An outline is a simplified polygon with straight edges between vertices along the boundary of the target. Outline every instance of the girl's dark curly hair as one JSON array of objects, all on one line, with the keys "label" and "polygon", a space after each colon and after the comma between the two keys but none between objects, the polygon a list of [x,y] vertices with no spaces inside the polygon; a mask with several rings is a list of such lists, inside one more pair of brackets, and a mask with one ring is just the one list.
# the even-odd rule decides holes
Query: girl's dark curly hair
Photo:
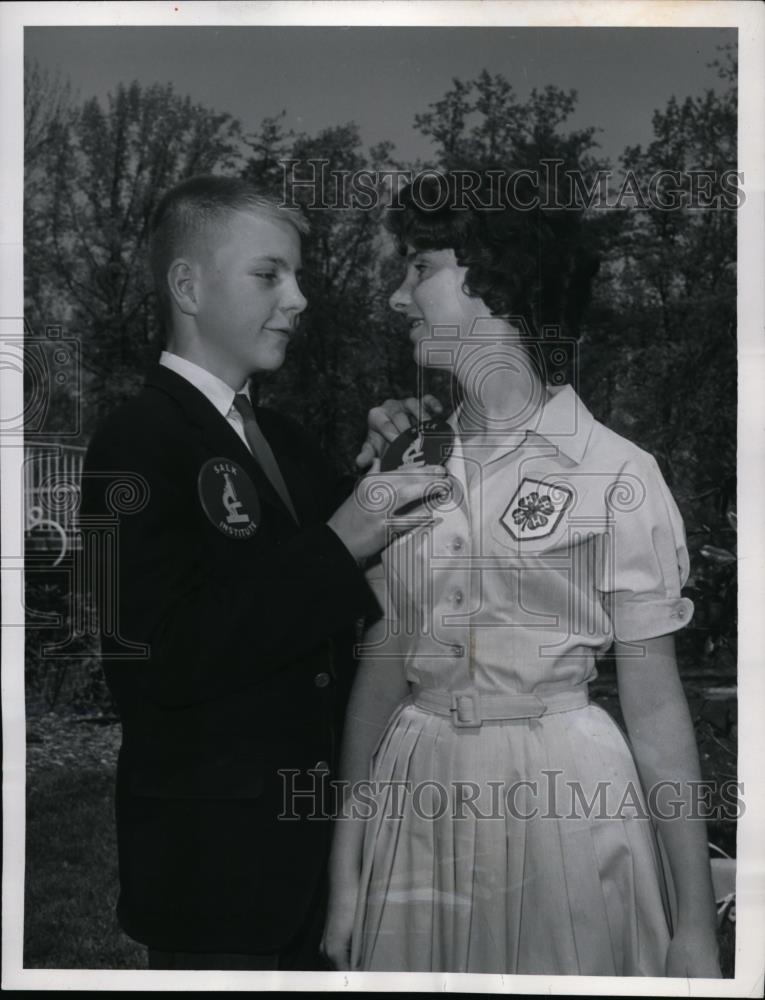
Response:
[{"label": "girl's dark curly hair", "polygon": [[568,335],[577,335],[579,322],[588,294],[582,294],[582,278],[588,288],[598,263],[578,247],[579,214],[560,209],[548,211],[539,206],[544,197],[527,172],[516,174],[511,185],[497,182],[497,175],[512,176],[500,171],[477,173],[478,185],[470,190],[456,174],[423,174],[401,192],[398,206],[387,211],[386,224],[403,255],[409,245],[418,251],[453,248],[458,264],[467,268],[464,291],[483,300],[493,315],[522,321],[532,336],[539,337],[543,326],[563,328]]}]

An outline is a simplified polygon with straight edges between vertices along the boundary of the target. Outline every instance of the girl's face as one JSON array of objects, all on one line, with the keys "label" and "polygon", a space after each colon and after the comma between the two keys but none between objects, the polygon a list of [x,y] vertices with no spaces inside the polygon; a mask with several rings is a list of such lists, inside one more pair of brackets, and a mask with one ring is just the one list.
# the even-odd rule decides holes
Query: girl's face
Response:
[{"label": "girl's face", "polygon": [[389,303],[392,309],[405,316],[409,322],[409,336],[415,346],[415,359],[419,365],[454,370],[459,352],[474,331],[477,320],[490,318],[490,312],[481,299],[469,296],[462,288],[468,269],[458,266],[453,249],[420,250],[407,246],[407,268],[403,282],[390,298]]}]

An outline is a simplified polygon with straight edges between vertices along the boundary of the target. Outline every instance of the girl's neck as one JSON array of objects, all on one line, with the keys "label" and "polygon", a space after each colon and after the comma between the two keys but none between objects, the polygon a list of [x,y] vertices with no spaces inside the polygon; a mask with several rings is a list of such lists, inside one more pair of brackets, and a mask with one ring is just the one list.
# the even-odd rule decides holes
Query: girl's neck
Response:
[{"label": "girl's neck", "polygon": [[542,408],[549,397],[549,392],[522,347],[510,345],[502,345],[466,358],[456,372],[462,404],[459,419],[461,436],[466,439],[500,435],[524,430],[535,423]]}]

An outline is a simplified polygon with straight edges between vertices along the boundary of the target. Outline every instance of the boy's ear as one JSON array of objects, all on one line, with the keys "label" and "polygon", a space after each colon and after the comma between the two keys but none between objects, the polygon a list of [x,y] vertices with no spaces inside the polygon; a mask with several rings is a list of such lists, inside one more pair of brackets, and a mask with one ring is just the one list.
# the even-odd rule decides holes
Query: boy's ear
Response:
[{"label": "boy's ear", "polygon": [[180,311],[187,315],[196,315],[198,308],[197,293],[194,270],[192,264],[180,257],[172,262],[167,273],[167,280],[169,292],[171,297]]}]

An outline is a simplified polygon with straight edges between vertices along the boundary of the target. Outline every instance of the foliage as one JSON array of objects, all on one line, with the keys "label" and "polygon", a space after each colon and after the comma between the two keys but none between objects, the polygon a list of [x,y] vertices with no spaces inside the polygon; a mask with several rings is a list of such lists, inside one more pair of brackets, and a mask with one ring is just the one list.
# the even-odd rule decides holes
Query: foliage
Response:
[{"label": "foliage", "polygon": [[[594,415],[656,456],[684,515],[692,559],[691,589],[697,608],[696,624],[678,637],[684,662],[698,669],[732,672],[735,662],[735,571],[703,560],[701,547],[731,548],[729,513],[735,498],[736,214],[728,208],[660,210],[650,204],[607,211],[597,208],[560,213],[557,221],[568,306],[559,316],[561,329],[579,337],[578,362],[570,376]],[[245,136],[236,120],[191,102],[167,87],[120,86],[103,105],[93,100],[74,107],[65,86],[30,67],[27,76],[26,306],[33,325],[59,321],[82,342],[87,433],[105,409],[134,391],[158,349],[151,294],[142,264],[148,217],[160,194],[177,180],[199,171],[239,171],[278,195],[283,192],[283,159],[300,161],[325,160],[327,172],[402,167],[388,142],[365,151],[355,123],[338,124],[311,135],[286,131],[283,114],[264,119],[255,133]],[[260,400],[296,416],[343,469],[351,472],[370,404],[427,389],[448,400],[450,388],[439,376],[417,372],[406,335],[386,304],[402,266],[380,235],[380,211],[313,206],[309,192],[297,190],[312,229],[304,244],[304,290],[310,303],[285,366],[260,384]],[[549,86],[521,99],[504,77],[483,72],[473,81],[454,80],[448,93],[415,116],[415,126],[434,143],[433,168],[536,168],[544,159],[584,178],[588,187],[607,164],[599,157],[596,128],[569,128],[577,93]],[[729,49],[717,64],[727,89],[684,100],[674,97],[654,115],[654,141],[625,150],[621,167],[645,191],[658,170],[679,171],[684,194],[693,170],[723,171],[736,168],[736,66]]]},{"label": "foliage", "polygon": [[315,137],[284,135],[277,119],[266,119],[260,133],[248,140],[255,154],[248,162],[245,175],[264,184],[277,195],[283,194],[283,173],[277,159],[286,157],[300,162],[294,173],[297,181],[311,180],[315,175],[311,161],[325,160],[324,177],[328,180],[318,207],[313,207],[315,196],[310,188],[295,187],[294,196],[310,223],[310,232],[303,242],[303,274],[301,284],[310,306],[301,318],[300,332],[281,371],[261,383],[260,400],[264,405],[273,404],[289,412],[314,434],[320,445],[346,469],[361,440],[370,399],[393,390],[387,379],[403,389],[402,365],[403,337],[394,343],[387,334],[388,319],[381,316],[381,288],[380,210],[366,211],[337,207],[321,207],[336,202],[331,176],[363,170],[379,170],[386,166],[391,148],[385,143],[364,154],[358,128],[354,123],[321,130]]},{"label": "foliage", "polygon": [[[83,725],[48,715],[29,724],[29,755],[31,760],[27,788],[24,966],[29,968],[146,969],[146,949],[129,938],[119,928],[114,911],[117,880],[117,860],[114,817],[114,779],[115,751],[119,738],[118,727]],[[735,925],[726,922],[719,934],[723,976],[734,975]],[[707,753],[701,753],[705,780],[725,779],[725,750],[702,738],[700,746],[716,753],[719,760],[713,765]],[[731,822],[710,830],[710,839],[735,853],[735,832]],[[613,707],[601,698],[600,703],[613,712]]]},{"label": "foliage", "polygon": [[455,78],[452,89],[424,113],[415,115],[415,127],[435,141],[438,163],[446,169],[464,169],[482,165],[497,164],[508,170],[526,168],[537,169],[541,160],[561,160],[565,169],[594,167],[597,161],[591,154],[597,144],[595,127],[563,133],[561,129],[576,107],[577,93],[573,90],[566,92],[550,84],[541,91],[534,87],[525,103],[520,101],[508,81],[501,75],[491,76],[485,69],[475,80],[467,83]]},{"label": "foliage", "polygon": [[[599,259],[604,235],[614,227],[612,221],[588,218],[572,199],[568,178],[574,174],[589,188],[607,164],[597,156],[597,128],[566,130],[566,125],[577,104],[577,91],[565,91],[552,85],[532,91],[522,103],[506,78],[483,71],[474,81],[466,83],[454,78],[452,89],[426,112],[415,116],[416,127],[436,142],[436,166],[445,170],[499,171],[505,177],[515,172],[529,172],[534,178],[542,204],[560,206],[545,211],[546,222],[555,233],[554,251],[548,250],[539,275],[543,287],[541,308],[545,324],[557,326],[564,337],[578,337],[582,314],[590,299],[592,283],[599,268]],[[564,292],[561,302],[556,290],[560,284]],[[570,364],[565,376],[569,379],[574,375]],[[552,295],[545,292],[545,274]]]},{"label": "foliage", "polygon": [[[25,680],[28,710],[33,713],[65,709],[73,713],[96,714],[113,712],[113,706],[100,663],[98,641],[93,635],[78,633],[73,601],[90,604],[90,595],[71,593],[65,574],[54,571],[33,572],[28,568],[25,583],[25,602],[27,617],[25,636]],[[55,646],[66,647],[55,651]],[[66,655],[54,655],[64,651]]]},{"label": "foliage", "polygon": [[[596,417],[656,455],[684,516],[692,561],[688,592],[697,606],[693,626],[678,634],[681,670],[731,678],[736,662],[735,486],[736,372],[736,221],[732,210],[659,210],[650,207],[570,214],[565,257],[571,311],[560,320],[581,335],[575,385]],[[282,116],[264,119],[255,135],[243,136],[237,121],[175,94],[171,87],[120,86],[103,106],[94,100],[75,107],[66,83],[29,65],[25,77],[25,287],[27,319],[35,329],[57,322],[81,342],[88,432],[104,410],[133,392],[158,349],[151,294],[143,265],[147,219],[164,189],[197,172],[240,171],[276,193],[282,192],[282,159],[322,158],[330,170],[400,167],[386,142],[364,152],[356,124],[336,125],[312,136],[284,131]],[[448,386],[429,374],[421,385],[404,331],[392,323],[386,300],[400,278],[400,264],[379,239],[377,212],[311,208],[305,196],[303,205],[313,227],[304,245],[304,288],[310,303],[285,367],[260,385],[261,400],[293,414],[347,470],[363,436],[367,407],[389,396],[402,397],[425,387],[447,399]],[[40,968],[141,968],[144,950],[120,933],[112,909],[116,870],[110,767],[78,769],[67,755],[75,741],[66,733],[67,749],[59,763],[32,772],[28,793],[25,965]],[[598,157],[596,128],[567,130],[577,93],[549,86],[521,100],[506,79],[485,72],[473,81],[454,80],[449,92],[415,117],[415,126],[435,143],[433,166],[527,168],[547,158],[591,180],[606,164]],[[646,147],[628,147],[621,162],[643,189],[658,170],[728,170],[736,166],[736,68],[730,51],[718,63],[727,91],[684,100],[673,98],[654,117],[655,140]],[[27,608],[62,616],[58,630],[32,617],[26,632],[29,714],[52,709],[88,714],[113,710],[90,638],[81,635],[69,660],[49,660],[42,646],[66,636],[72,600],[60,578],[27,576]],[[693,713],[706,778],[728,777],[735,763],[734,733],[714,727],[699,710]],[[734,942],[728,925],[722,939],[724,972],[732,975]],[[728,848],[735,842],[731,822],[711,831]]]},{"label": "foliage", "polygon": [[157,330],[149,279],[144,264],[149,218],[161,194],[176,182],[198,173],[232,170],[238,162],[240,127],[230,115],[216,113],[175,94],[171,85],[121,85],[108,97],[105,109],[94,97],[77,109],[56,104],[44,77],[33,67],[27,71],[26,118],[40,123],[30,134],[27,152],[33,159],[25,209],[26,309],[31,324],[62,323],[80,340],[82,362],[88,390],[88,430],[103,411],[133,391],[141,382],[146,366],[156,353]]},{"label": "foliage", "polygon": [[[313,207],[313,191],[296,187],[295,194],[311,223],[311,233],[304,241],[304,290],[310,305],[301,322],[301,334],[281,372],[263,381],[260,396],[262,403],[277,402],[298,417],[347,470],[363,435],[366,413],[371,402],[415,393],[422,388],[449,391],[442,378],[417,372],[403,327],[393,318],[386,301],[400,280],[401,266],[380,234],[380,210]],[[567,168],[590,172],[601,164],[589,153],[594,147],[594,129],[558,132],[575,107],[576,96],[550,86],[521,103],[505,80],[485,73],[469,84],[455,79],[453,90],[416,119],[417,128],[437,141],[436,167],[486,168],[500,162],[508,169],[532,165],[540,155],[556,159]],[[364,154],[356,124],[325,128],[314,137],[286,134],[278,117],[265,119],[259,132],[247,140],[254,154],[247,163],[246,175],[280,193],[284,178],[278,161],[285,159],[300,161],[294,176],[298,181],[315,177],[315,167],[305,164],[310,160],[326,160],[325,175],[400,167],[389,144],[383,142]],[[561,266],[569,273],[569,303],[578,298],[577,308],[559,317],[562,326],[576,326],[597,266],[579,214],[572,213],[557,220],[562,245]]]},{"label": "foliage", "polygon": [[[655,455],[683,514],[692,558],[691,581],[698,612],[692,628],[681,640],[697,669],[735,670],[735,567],[721,572],[698,555],[701,545],[730,546],[732,529],[727,517],[736,500],[736,215],[720,197],[720,177],[736,165],[737,133],[736,94],[734,87],[680,102],[674,96],[653,118],[655,138],[647,148],[629,147],[622,160],[644,192],[660,170],[677,172],[684,197],[689,198],[693,171],[708,171],[715,180],[708,191],[720,199],[720,207],[662,209],[651,205],[624,211],[613,243],[607,247],[581,344],[581,389],[599,419]],[[719,73],[731,84],[735,79],[735,64],[727,51]]]}]

